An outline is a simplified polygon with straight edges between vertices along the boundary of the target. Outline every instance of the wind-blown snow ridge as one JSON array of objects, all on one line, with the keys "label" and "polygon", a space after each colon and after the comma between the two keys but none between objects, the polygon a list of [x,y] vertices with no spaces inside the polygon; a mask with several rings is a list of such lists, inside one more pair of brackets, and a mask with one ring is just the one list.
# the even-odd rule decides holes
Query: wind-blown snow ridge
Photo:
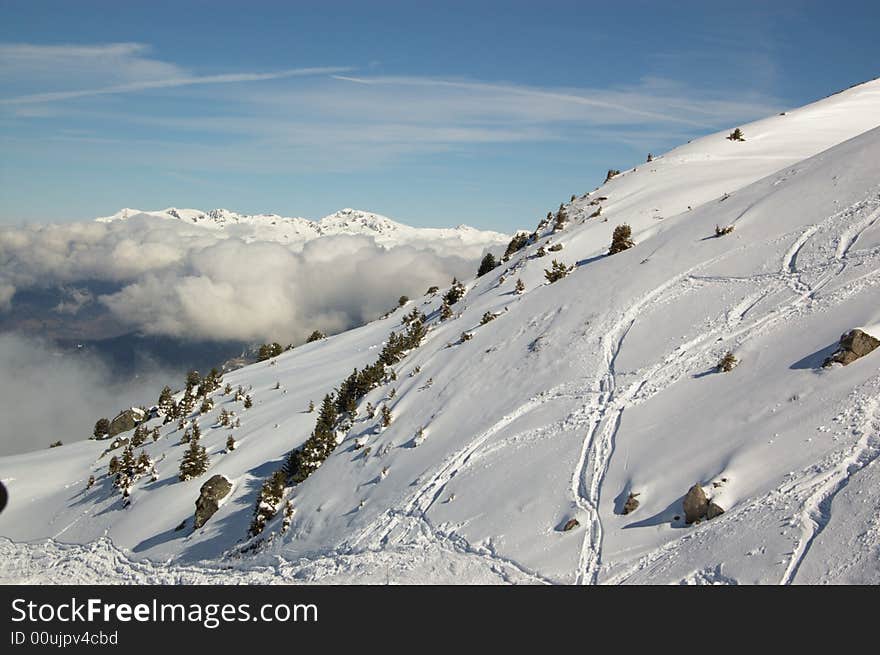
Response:
[{"label": "wind-blown snow ridge", "polygon": [[[451,318],[440,321],[441,294],[428,294],[378,321],[226,374],[224,382],[245,388],[255,402],[247,411],[230,396],[216,395],[216,407],[199,420],[211,464],[206,476],[183,483],[175,477],[183,448],[175,424],[162,427],[159,440],[144,446],[159,468],[159,480],[136,484],[127,510],[106,475],[106,442],[86,442],[0,460],[0,474],[11,490],[12,504],[0,518],[4,581],[58,580],[51,563],[67,561],[66,575],[88,581],[214,581],[219,566],[230,567],[226,581],[605,583],[748,584],[753,583],[878,582],[880,439],[880,349],[845,367],[821,367],[843,333],[860,325],[873,332],[880,321],[880,86],[876,80],[791,112],[741,127],[746,141],[729,141],[726,131],[696,140],[567,203],[564,227],[541,226],[533,243],[468,285]],[[305,411],[352,372],[375,361],[383,343],[414,307],[427,315],[428,334],[394,369],[397,378],[370,391],[361,401],[357,418],[335,451],[308,479],[286,492],[296,511],[284,534],[279,516],[269,522],[257,554],[239,555],[260,485],[314,428],[315,414]],[[193,532],[191,518],[201,483],[217,472],[234,481],[233,493],[204,527]],[[681,498],[695,482],[725,511],[715,519],[685,526]],[[221,408],[237,411],[236,450],[225,453],[226,431],[215,424]],[[635,248],[607,256],[615,226],[631,224]],[[384,430],[363,411],[367,403],[390,408],[394,420]],[[574,269],[551,285],[543,275],[554,257]],[[732,372],[719,373],[715,366],[728,351],[739,360]],[[621,512],[629,493],[638,493],[639,507],[629,515]],[[716,237],[715,226],[734,226],[733,232]]]}]

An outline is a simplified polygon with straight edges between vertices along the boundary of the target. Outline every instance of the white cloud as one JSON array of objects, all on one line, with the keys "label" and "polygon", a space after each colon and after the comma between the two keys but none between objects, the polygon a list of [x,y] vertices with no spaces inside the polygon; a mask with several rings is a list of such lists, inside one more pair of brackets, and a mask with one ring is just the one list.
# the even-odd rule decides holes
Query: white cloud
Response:
[{"label": "white cloud", "polygon": [[[120,290],[95,298],[119,321],[143,333],[189,339],[301,342],[313,328],[336,332],[370,320],[392,307],[400,294],[416,297],[432,285],[446,285],[453,276],[472,275],[485,248],[485,242],[470,245],[455,236],[386,247],[367,236],[335,235],[289,246],[267,241],[245,242],[254,236],[242,227],[227,235],[173,220],[135,218],[107,223],[94,222],[0,230],[0,289],[65,286],[75,290],[78,282],[105,281],[117,283]],[[73,312],[93,298],[69,291],[70,299],[56,310]]]},{"label": "white cloud", "polygon": [[142,370],[136,379],[108,384],[113,374],[95,357],[81,353],[61,354],[46,342],[16,334],[0,334],[0,414],[3,418],[3,428],[0,432],[0,456],[47,448],[50,443],[60,439],[66,443],[90,437],[95,421],[102,416],[112,417],[123,408],[153,403],[164,383],[173,377],[157,370]]}]

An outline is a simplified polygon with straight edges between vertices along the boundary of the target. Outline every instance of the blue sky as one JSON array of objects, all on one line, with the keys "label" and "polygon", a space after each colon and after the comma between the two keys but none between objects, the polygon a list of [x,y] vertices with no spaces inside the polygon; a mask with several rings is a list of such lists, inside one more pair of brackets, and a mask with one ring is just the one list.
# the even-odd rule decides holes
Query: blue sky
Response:
[{"label": "blue sky", "polygon": [[122,207],[225,207],[245,212],[270,212],[316,218],[346,206],[372,210],[413,225],[471,225],[508,231],[531,224],[559,202],[598,185],[609,167],[624,169],[691,138],[813,100],[878,75],[880,7],[877,2],[551,2],[183,2],[55,2],[0,0],[0,224],[64,221],[110,214]]}]

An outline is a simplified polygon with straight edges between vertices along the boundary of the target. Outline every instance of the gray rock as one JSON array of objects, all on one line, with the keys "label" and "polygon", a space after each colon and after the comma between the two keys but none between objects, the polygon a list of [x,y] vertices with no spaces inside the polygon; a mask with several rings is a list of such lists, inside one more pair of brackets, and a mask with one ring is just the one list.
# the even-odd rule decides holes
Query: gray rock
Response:
[{"label": "gray rock", "polygon": [[144,416],[140,409],[134,408],[121,411],[110,423],[108,434],[109,437],[113,437],[119,434],[133,429],[143,420]]},{"label": "gray rock", "polygon": [[880,346],[880,340],[877,339],[859,329],[854,329],[849,332],[841,335],[839,348],[829,357],[824,361],[823,366],[827,367],[835,363],[839,363],[843,365],[847,365],[868,354]]},{"label": "gray rock", "polygon": [[233,487],[231,483],[225,476],[217,474],[213,476],[201,486],[199,498],[195,501],[196,509],[194,520],[194,529],[198,529],[204,525],[213,515],[218,510],[220,501],[228,495]]},{"label": "gray rock", "polygon": [[683,508],[685,515],[685,520],[687,524],[691,524],[701,519],[706,516],[708,509],[708,500],[701,486],[698,482],[690,488],[683,501]]},{"label": "gray rock", "polygon": [[712,519],[724,513],[725,511],[722,507],[718,505],[714,502],[710,502],[707,509],[706,516],[707,519]]}]

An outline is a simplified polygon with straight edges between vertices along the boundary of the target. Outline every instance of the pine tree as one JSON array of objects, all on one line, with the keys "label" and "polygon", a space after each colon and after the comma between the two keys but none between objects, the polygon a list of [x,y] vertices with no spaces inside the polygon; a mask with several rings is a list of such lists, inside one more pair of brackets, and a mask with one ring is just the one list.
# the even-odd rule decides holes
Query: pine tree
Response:
[{"label": "pine tree", "polygon": [[198,441],[201,437],[201,431],[199,425],[197,421],[193,421],[192,428],[192,441]]},{"label": "pine tree", "polygon": [[109,434],[110,427],[110,423],[109,419],[105,418],[99,418],[94,427],[93,434],[94,438],[99,439],[103,438]]},{"label": "pine tree", "polygon": [[87,490],[91,488],[95,483],[95,479],[94,475],[90,475],[87,482],[86,489]]},{"label": "pine tree", "polygon": [[191,392],[195,391],[201,384],[202,380],[200,375],[197,370],[192,370],[188,372],[186,379],[186,391]]},{"label": "pine tree", "polygon": [[485,312],[480,321],[481,325],[484,325],[490,322],[496,318],[496,315],[492,313],[487,311],[488,312]]},{"label": "pine tree", "polygon": [[449,319],[453,317],[453,312],[449,304],[444,300],[441,307],[440,316],[441,322]]},{"label": "pine tree", "polygon": [[226,450],[230,452],[236,449],[237,444],[231,433],[226,440]]},{"label": "pine tree", "polygon": [[522,294],[525,290],[525,286],[523,282],[520,278],[518,278],[516,283],[515,290],[517,294]]},{"label": "pine tree", "polygon": [[516,252],[520,250],[528,244],[529,236],[526,232],[517,232],[511,240],[508,245],[502,258],[502,261],[506,261]]},{"label": "pine tree", "polygon": [[717,370],[721,372],[730,372],[738,363],[737,359],[732,352],[727,352],[717,365]]},{"label": "pine tree", "polygon": [[233,386],[229,383],[227,383],[224,388],[223,393],[225,395],[229,395],[233,390]]},{"label": "pine tree", "polygon": [[310,399],[308,407],[308,411],[309,413],[313,413],[315,410],[315,405],[313,401],[311,400]]},{"label": "pine tree", "polygon": [[409,302],[409,298],[407,296],[403,295],[399,297],[398,302],[398,307],[402,307],[403,306]]},{"label": "pine tree", "polygon": [[160,436],[160,431],[158,427],[154,427],[151,432],[151,436],[153,441],[155,442],[159,440]]},{"label": "pine tree", "polygon": [[306,343],[310,343],[316,341],[326,338],[324,334],[318,330],[314,330],[309,336],[306,341]]},{"label": "pine tree", "polygon": [[184,430],[179,443],[182,444],[189,444],[192,440],[192,436],[190,431],[188,428]]},{"label": "pine tree", "polygon": [[492,270],[497,266],[495,259],[492,253],[487,253],[482,260],[477,272],[477,277],[481,277]]},{"label": "pine tree", "polygon": [[292,500],[287,499],[285,506],[282,523],[281,530],[282,534],[287,532],[292,522],[293,516],[295,511],[294,506]]},{"label": "pine tree", "polygon": [[740,128],[735,128],[727,138],[728,140],[737,141],[745,141],[744,134]]},{"label": "pine tree", "polygon": [[250,395],[246,395],[244,399],[244,407],[245,409],[249,409],[253,406],[253,402]]},{"label": "pine tree", "polygon": [[631,227],[627,224],[622,224],[615,227],[613,234],[611,246],[609,250],[610,255],[616,254],[625,250],[631,248],[635,245],[631,237]]},{"label": "pine tree", "polygon": [[175,404],[172,395],[172,389],[167,385],[163,387],[158,400],[158,408],[160,413],[170,420],[170,415],[174,413],[174,408]]},{"label": "pine tree", "polygon": [[205,414],[209,412],[213,409],[213,401],[210,397],[205,397],[202,402],[200,408],[200,413]]},{"label": "pine tree", "polygon": [[206,472],[210,463],[205,448],[199,444],[198,439],[192,439],[181,461],[179,471],[179,481],[185,481],[200,476]]},{"label": "pine tree", "polygon": [[448,305],[452,305],[459,301],[464,296],[466,289],[464,285],[455,278],[454,277],[450,288],[444,296],[444,300]]},{"label": "pine tree", "polygon": [[382,427],[389,427],[393,419],[392,413],[387,405],[383,405],[381,410],[382,422]]},{"label": "pine tree", "polygon": [[573,266],[566,266],[554,259],[552,262],[550,269],[545,269],[544,272],[545,276],[549,283],[553,283],[565,277],[573,270]]},{"label": "pine tree", "polygon": [[284,494],[286,479],[285,473],[280,470],[274,473],[270,479],[264,482],[258,497],[252,522],[248,533],[250,537],[254,537],[262,533],[268,521],[274,517]]},{"label": "pine tree", "polygon": [[373,403],[368,402],[366,406],[366,414],[368,419],[373,419],[375,416],[376,412],[375,407],[371,404]]},{"label": "pine tree", "polygon": [[119,460],[117,456],[112,456],[109,462],[108,469],[108,475],[112,477],[116,475],[119,472],[120,464]]},{"label": "pine tree", "polygon": [[145,443],[148,433],[147,428],[142,424],[140,424],[135,427],[130,442],[133,447],[139,447]]}]

